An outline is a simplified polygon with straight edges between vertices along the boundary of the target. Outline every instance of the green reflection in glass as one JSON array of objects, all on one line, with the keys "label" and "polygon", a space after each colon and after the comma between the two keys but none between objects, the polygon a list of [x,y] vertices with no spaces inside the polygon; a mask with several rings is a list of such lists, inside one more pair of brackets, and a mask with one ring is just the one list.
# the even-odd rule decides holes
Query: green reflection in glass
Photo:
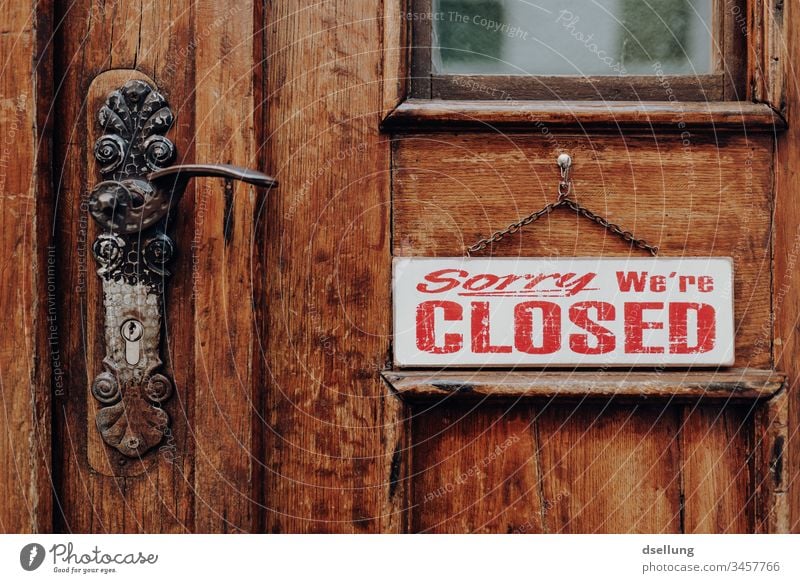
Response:
[{"label": "green reflection in glass", "polygon": [[439,0],[434,19],[436,39],[440,48],[439,53],[442,65],[446,67],[467,63],[496,62],[502,56],[503,36],[495,27],[487,26],[481,22],[503,22],[504,15],[503,6],[496,0]]},{"label": "green reflection in glass", "polygon": [[665,74],[703,74],[712,72],[712,0],[432,0],[432,71],[441,74],[481,74],[599,76],[653,75],[655,64]]},{"label": "green reflection in glass", "polygon": [[621,42],[620,49],[621,61],[626,64],[650,63],[654,61],[665,63],[680,65],[686,61],[690,46],[689,32],[691,23],[692,9],[687,0],[650,0],[646,2],[639,0],[622,0],[620,8],[621,18],[620,38]]}]

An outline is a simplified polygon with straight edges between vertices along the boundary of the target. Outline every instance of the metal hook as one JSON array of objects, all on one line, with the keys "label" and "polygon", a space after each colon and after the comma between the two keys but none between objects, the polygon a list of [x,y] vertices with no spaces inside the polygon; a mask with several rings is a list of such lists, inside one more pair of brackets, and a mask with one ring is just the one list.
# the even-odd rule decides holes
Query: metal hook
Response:
[{"label": "metal hook", "polygon": [[561,153],[557,159],[557,163],[560,168],[561,175],[561,179],[558,190],[560,200],[562,200],[569,196],[571,188],[569,177],[570,168],[572,163],[571,156],[565,153]]},{"label": "metal hook", "polygon": [[561,174],[562,178],[566,180],[572,163],[572,157],[564,152],[557,157],[557,163],[561,170]]}]

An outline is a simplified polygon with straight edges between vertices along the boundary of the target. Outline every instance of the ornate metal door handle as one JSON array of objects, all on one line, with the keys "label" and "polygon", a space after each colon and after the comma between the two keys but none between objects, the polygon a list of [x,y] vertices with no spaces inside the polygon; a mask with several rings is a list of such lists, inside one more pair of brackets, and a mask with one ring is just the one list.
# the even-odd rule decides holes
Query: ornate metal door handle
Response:
[{"label": "ornate metal door handle", "polygon": [[133,80],[109,94],[97,116],[104,133],[96,142],[94,152],[104,179],[89,194],[89,211],[103,230],[92,246],[103,288],[106,354],[103,363],[105,370],[95,377],[90,390],[101,406],[96,416],[96,425],[104,441],[127,457],[139,457],[161,442],[169,424],[169,417],[161,406],[173,393],[172,381],[156,370],[161,366],[160,349],[163,290],[169,273],[167,266],[174,253],[174,243],[166,232],[170,212],[174,210],[189,179],[193,177],[214,177],[242,181],[268,188],[278,185],[274,179],[259,172],[228,165],[197,164],[168,166],[175,158],[175,147],[165,135],[175,119],[164,97],[144,81]]}]

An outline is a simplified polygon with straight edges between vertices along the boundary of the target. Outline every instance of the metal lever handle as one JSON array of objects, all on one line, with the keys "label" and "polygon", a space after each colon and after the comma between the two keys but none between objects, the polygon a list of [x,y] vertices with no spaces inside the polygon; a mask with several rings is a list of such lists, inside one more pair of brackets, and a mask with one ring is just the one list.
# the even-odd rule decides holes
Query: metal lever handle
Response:
[{"label": "metal lever handle", "polygon": [[231,165],[215,164],[186,164],[166,167],[149,173],[144,178],[137,176],[101,182],[95,188],[89,198],[89,209],[93,217],[108,231],[123,234],[133,234],[148,229],[163,219],[176,205],[175,197],[180,197],[189,179],[193,177],[219,177],[230,180],[238,180],[258,186],[273,187],[278,184],[274,179],[260,172]]},{"label": "metal lever handle", "polygon": [[274,179],[260,172],[229,165],[204,164],[168,165],[175,157],[175,145],[164,135],[175,120],[165,98],[146,82],[135,79],[109,94],[97,117],[105,133],[96,142],[94,152],[104,179],[89,195],[89,211],[103,229],[92,247],[103,287],[106,353],[102,370],[94,379],[90,390],[100,405],[95,418],[96,425],[105,442],[125,457],[138,457],[159,444],[169,429],[169,418],[162,405],[173,393],[173,381],[157,370],[161,367],[160,348],[163,295],[170,260],[174,254],[174,243],[166,232],[168,214],[175,208],[188,180],[194,177],[214,177],[245,182],[270,189],[278,184]]},{"label": "metal lever handle", "polygon": [[175,183],[184,182],[193,177],[216,177],[240,181],[262,187],[272,187],[277,186],[277,181],[271,177],[254,170],[226,164],[187,164],[172,166],[150,173],[146,179],[162,188],[168,186],[171,180]]}]

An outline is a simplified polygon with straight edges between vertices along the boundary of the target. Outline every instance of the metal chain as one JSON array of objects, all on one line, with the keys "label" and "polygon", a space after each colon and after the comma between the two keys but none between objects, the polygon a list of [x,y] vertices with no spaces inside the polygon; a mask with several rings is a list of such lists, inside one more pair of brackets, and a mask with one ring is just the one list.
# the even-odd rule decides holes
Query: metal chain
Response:
[{"label": "metal chain", "polygon": [[539,210],[527,216],[515,223],[510,224],[506,229],[495,232],[490,236],[477,242],[467,248],[467,255],[481,251],[491,244],[498,242],[506,236],[517,232],[523,227],[532,223],[551,212],[558,207],[563,206],[563,202],[560,201],[555,203],[551,203]]},{"label": "metal chain", "polygon": [[651,245],[643,239],[637,239],[632,232],[623,229],[618,225],[610,222],[602,216],[597,215],[585,207],[582,206],[578,203],[568,199],[562,201],[564,205],[576,212],[598,224],[637,248],[647,251],[653,256],[657,255],[659,250],[658,246]]},{"label": "metal chain", "polygon": [[566,207],[594,222],[636,247],[656,256],[658,252],[658,247],[648,243],[643,239],[637,239],[630,231],[622,229],[619,225],[610,222],[603,217],[594,213],[570,198],[572,190],[572,184],[569,178],[569,169],[571,162],[568,158],[562,162],[563,155],[558,159],[561,167],[561,180],[558,187],[558,202],[550,203],[502,230],[495,232],[490,236],[480,240],[466,248],[466,255],[469,256],[484,249],[489,245],[494,243],[549,214],[559,207]]}]

